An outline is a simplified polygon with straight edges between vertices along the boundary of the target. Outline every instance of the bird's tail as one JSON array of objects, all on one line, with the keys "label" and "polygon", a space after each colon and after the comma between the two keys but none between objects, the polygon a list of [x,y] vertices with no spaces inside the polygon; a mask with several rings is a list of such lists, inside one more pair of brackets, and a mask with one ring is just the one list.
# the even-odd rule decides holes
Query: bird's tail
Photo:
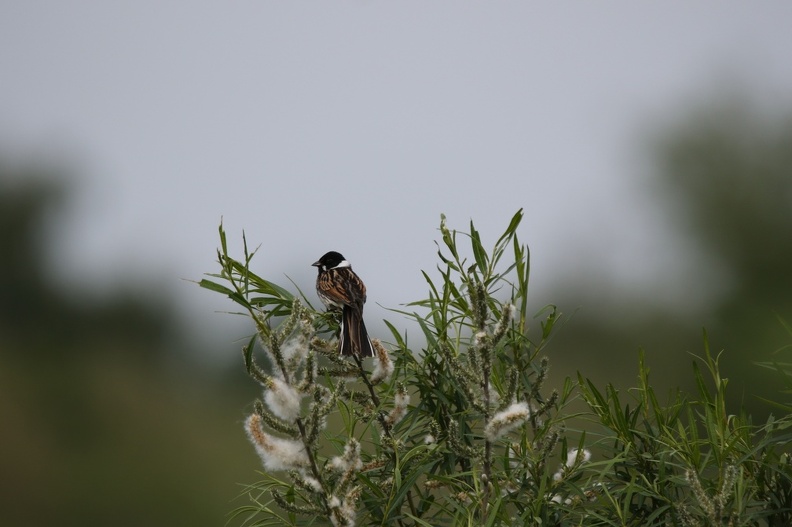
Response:
[{"label": "bird's tail", "polygon": [[361,357],[370,357],[374,355],[373,347],[368,336],[367,331],[360,312],[345,305],[343,309],[339,348],[341,354],[346,356],[355,355]]}]

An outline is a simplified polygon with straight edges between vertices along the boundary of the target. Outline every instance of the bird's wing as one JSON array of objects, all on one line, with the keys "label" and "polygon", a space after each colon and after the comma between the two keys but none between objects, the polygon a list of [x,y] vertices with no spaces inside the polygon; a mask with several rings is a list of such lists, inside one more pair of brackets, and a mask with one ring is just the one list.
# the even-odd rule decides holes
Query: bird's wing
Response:
[{"label": "bird's wing", "polygon": [[329,298],[336,302],[350,307],[362,309],[366,299],[366,289],[361,279],[350,269],[346,268],[340,269],[332,269],[321,275],[317,282],[317,289]]}]

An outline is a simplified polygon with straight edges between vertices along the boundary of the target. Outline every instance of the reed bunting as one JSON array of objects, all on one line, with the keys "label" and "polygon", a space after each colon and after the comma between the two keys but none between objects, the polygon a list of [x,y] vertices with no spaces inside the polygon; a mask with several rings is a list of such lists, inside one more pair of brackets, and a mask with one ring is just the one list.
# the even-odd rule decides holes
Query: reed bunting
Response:
[{"label": "reed bunting", "polygon": [[366,330],[362,315],[364,304],[366,300],[366,287],[359,277],[354,273],[349,262],[339,252],[331,251],[324,255],[316,262],[311,265],[318,267],[318,275],[316,283],[317,295],[328,309],[342,309],[342,320],[339,341],[339,350],[342,355],[354,355],[360,357],[369,357],[374,355],[373,348]]}]

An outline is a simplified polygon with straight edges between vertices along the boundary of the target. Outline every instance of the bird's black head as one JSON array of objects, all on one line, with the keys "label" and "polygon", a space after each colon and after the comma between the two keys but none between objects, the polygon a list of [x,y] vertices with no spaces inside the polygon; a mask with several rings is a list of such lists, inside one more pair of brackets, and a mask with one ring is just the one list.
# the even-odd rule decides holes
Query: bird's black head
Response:
[{"label": "bird's black head", "polygon": [[330,251],[323,255],[318,261],[313,263],[312,266],[320,267],[320,270],[326,270],[334,268],[346,260],[340,253],[334,251]]}]

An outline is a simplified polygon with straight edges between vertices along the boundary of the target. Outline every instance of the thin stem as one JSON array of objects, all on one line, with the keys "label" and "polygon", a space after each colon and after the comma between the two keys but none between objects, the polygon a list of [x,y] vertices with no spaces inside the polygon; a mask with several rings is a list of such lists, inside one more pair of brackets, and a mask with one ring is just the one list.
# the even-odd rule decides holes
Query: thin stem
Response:
[{"label": "thin stem", "polygon": [[[370,381],[367,373],[363,366],[363,361],[358,355],[352,355],[357,365],[363,381],[369,391],[372,401],[377,409],[380,407],[380,400],[376,393],[374,387]],[[387,421],[382,413],[378,409],[377,411],[377,418],[386,436],[393,442],[393,436],[391,432],[392,427]],[[417,513],[412,494],[412,490],[408,490],[407,495],[407,501],[412,515],[416,517]],[[401,520],[399,520],[398,524],[402,524]]]},{"label": "thin stem", "polygon": [[366,371],[363,367],[362,359],[356,355],[352,355],[358,367],[362,379],[364,383],[367,387],[369,391],[372,401],[376,407],[380,407],[380,401],[378,397],[374,388],[369,379]]},{"label": "thin stem", "polygon": [[313,475],[320,484],[322,488],[323,492],[321,493],[321,497],[326,514],[330,515],[330,509],[327,500],[327,492],[325,483],[322,477],[315,459],[314,453],[308,442],[306,431],[303,423],[302,418],[297,418],[296,423],[300,432],[301,438],[308,457]]},{"label": "thin stem", "polygon": [[[485,439],[485,447],[483,473],[483,484],[484,486],[482,500],[482,521],[486,520],[489,498],[491,474],[491,465],[492,445],[489,439]],[[484,422],[488,423],[490,419],[490,398],[489,381],[491,366],[490,361],[484,361],[483,374],[483,384],[482,388],[484,396]]]},{"label": "thin stem", "polygon": [[[302,442],[307,455],[313,476],[319,483],[324,491],[321,494],[322,503],[326,514],[330,515],[330,510],[327,499],[327,494],[326,485],[317,464],[313,449],[308,439],[305,427],[302,418],[298,417],[295,421],[299,430]],[[234,277],[232,265],[223,266],[227,273],[227,278],[239,295],[247,296],[247,286],[243,289]],[[291,386],[291,380],[288,370],[282,362],[278,360],[278,365],[285,383]],[[255,311],[249,304],[247,308],[254,321],[261,327],[261,323]]]}]

